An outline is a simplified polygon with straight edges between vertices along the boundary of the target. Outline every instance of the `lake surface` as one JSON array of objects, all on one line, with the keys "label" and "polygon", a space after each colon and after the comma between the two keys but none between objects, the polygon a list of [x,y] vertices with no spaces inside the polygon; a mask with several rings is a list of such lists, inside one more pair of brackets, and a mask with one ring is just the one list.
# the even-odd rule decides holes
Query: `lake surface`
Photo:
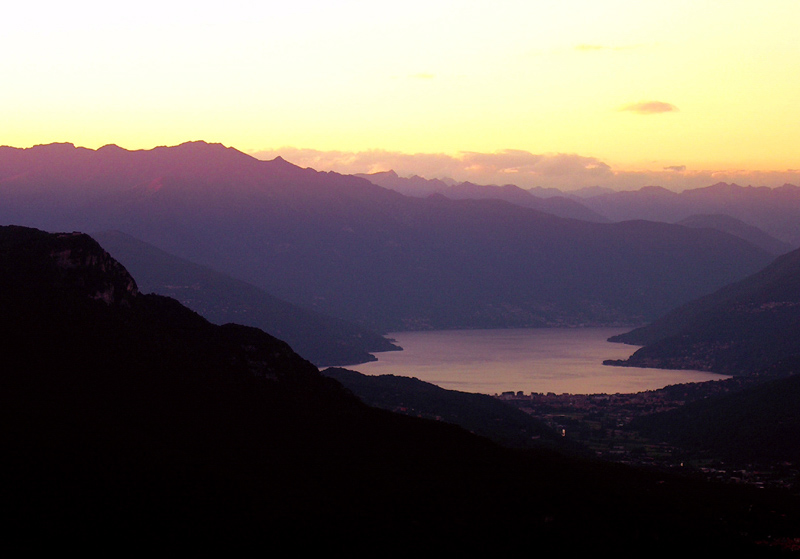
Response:
[{"label": "lake surface", "polygon": [[350,367],[364,374],[373,375],[390,374],[417,378],[447,389],[486,394],[497,394],[507,391],[584,394],[611,393],[631,393],[660,388],[672,384],[724,379],[729,377],[705,372],[603,366],[602,362],[607,359],[625,359],[636,350],[637,346],[606,342],[606,338],[630,330],[617,328],[542,328],[536,329],[461,330],[392,333],[388,335],[403,347],[403,351],[377,353],[378,361]]}]

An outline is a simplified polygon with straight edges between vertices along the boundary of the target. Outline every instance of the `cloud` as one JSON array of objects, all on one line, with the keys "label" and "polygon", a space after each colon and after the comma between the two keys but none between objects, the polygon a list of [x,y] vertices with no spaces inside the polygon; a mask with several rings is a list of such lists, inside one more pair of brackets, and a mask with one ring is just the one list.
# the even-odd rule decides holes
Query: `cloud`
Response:
[{"label": "cloud", "polygon": [[575,154],[534,154],[520,150],[504,150],[496,153],[480,153],[468,152],[460,154],[457,158],[463,165],[463,170],[474,177],[469,179],[473,182],[481,181],[495,183],[513,182],[517,184],[532,185],[557,182],[569,176],[572,180],[597,180],[612,172],[609,166],[595,158],[582,156]]},{"label": "cloud", "polygon": [[601,50],[610,50],[610,47],[600,45],[582,44],[576,46],[575,49],[576,50],[584,52],[598,51]]},{"label": "cloud", "polygon": [[345,174],[372,173],[393,170],[401,176],[418,175],[427,178],[444,178],[483,184],[515,184],[522,187],[553,186],[569,189],[608,182],[614,176],[610,166],[596,158],[572,154],[535,154],[522,150],[504,150],[492,153],[462,152],[455,155],[423,153],[412,154],[379,150],[371,150],[359,152],[323,151],[287,147],[279,149],[255,152],[250,154],[260,159],[272,159],[278,155],[295,164],[325,171],[334,171]]},{"label": "cloud", "polygon": [[645,115],[669,112],[675,112],[679,110],[675,105],[660,101],[645,101],[641,102],[633,103],[624,106],[619,109],[621,111],[627,111]]},{"label": "cloud", "polygon": [[596,44],[579,44],[574,47],[574,50],[581,52],[615,51],[614,52],[624,51],[641,48],[644,45],[609,46]]},{"label": "cloud", "polygon": [[567,191],[590,186],[601,186],[621,190],[634,190],[650,185],[659,185],[674,191],[698,188],[721,182],[776,187],[787,183],[800,185],[800,170],[772,171],[728,170],[689,170],[686,165],[660,166],[655,170],[628,171],[617,169],[595,157],[564,153],[535,154],[527,151],[509,149],[491,153],[475,152],[462,152],[454,155],[437,153],[407,153],[383,150],[369,150],[357,152],[316,150],[286,147],[278,149],[251,152],[252,157],[268,160],[280,156],[297,165],[323,171],[333,171],[345,174],[370,173],[393,170],[402,178],[416,175],[426,178],[451,178],[457,181],[468,181],[479,184],[514,184],[523,188],[552,187]]}]

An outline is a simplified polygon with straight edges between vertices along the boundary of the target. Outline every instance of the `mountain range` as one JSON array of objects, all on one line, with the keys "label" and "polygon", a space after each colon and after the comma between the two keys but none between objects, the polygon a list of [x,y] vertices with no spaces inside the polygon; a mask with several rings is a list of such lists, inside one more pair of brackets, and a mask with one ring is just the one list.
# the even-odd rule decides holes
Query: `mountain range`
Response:
[{"label": "mountain range", "polygon": [[437,179],[427,179],[417,176],[406,178],[399,177],[393,170],[379,173],[353,175],[368,180],[374,184],[411,196],[420,197],[427,197],[433,194],[439,194],[451,199],[494,199],[503,200],[522,207],[532,208],[561,217],[602,223],[611,221],[591,210],[580,203],[561,194],[548,196],[535,195],[531,192],[512,184],[501,185],[480,185],[469,182],[447,182]]},{"label": "mountain range", "polygon": [[789,244],[791,248],[800,248],[800,187],[788,184],[777,188],[746,186],[723,183],[718,183],[707,187],[687,190],[678,193],[656,186],[645,187],[635,191],[612,192],[580,198],[580,202],[588,208],[613,221],[640,219],[675,223],[695,215],[722,214],[738,219],[747,224],[761,229],[773,237]]},{"label": "mountain range", "polygon": [[417,176],[402,178],[393,171],[356,175],[384,187],[412,196],[424,197],[434,194],[440,194],[452,199],[501,199],[520,206],[533,208],[559,216],[601,223],[635,220],[646,220],[680,224],[692,227],[707,227],[727,232],[745,239],[775,255],[782,254],[800,246],[800,229],[796,224],[800,219],[800,188],[788,184],[778,189],[763,187],[744,187],[734,184],[718,183],[709,187],[689,190],[678,193],[657,186],[644,187],[635,191],[618,192],[608,188],[595,187],[569,191],[539,187],[524,189],[514,185],[482,185],[451,180],[427,179]]},{"label": "mountain range", "polygon": [[[798,253],[791,250],[798,245],[798,234],[800,189],[789,184],[777,190],[720,184],[679,194],[655,186],[632,192],[602,192],[561,193],[552,189],[530,189],[539,197],[568,196],[612,220],[639,219],[672,222],[688,227],[713,229],[732,234],[776,256],[784,255],[758,274],[687,304],[646,326],[611,339],[645,346],[626,361],[608,363],[655,367],[700,369],[737,375],[722,392],[731,394],[711,396],[664,413],[658,413],[635,420],[630,428],[655,440],[662,440],[704,456],[761,464],[777,461],[797,461],[800,420],[796,412],[798,397],[797,359],[800,352],[796,334],[800,326],[798,306],[800,299]],[[424,182],[416,176],[404,181],[388,174],[369,175],[374,182],[399,191],[428,188],[441,193],[455,192],[454,183]],[[509,188],[471,186],[460,191],[473,198],[495,197],[524,206],[525,199]],[[366,393],[374,400],[373,392]]]},{"label": "mountain range", "polygon": [[451,425],[403,416],[367,407],[279,340],[253,327],[212,324],[171,298],[141,293],[134,278],[89,236],[79,233],[52,234],[29,228],[0,226],[0,348],[4,366],[0,369],[3,459],[0,468],[6,549],[43,551],[75,546],[87,552],[142,553],[163,550],[246,553],[303,542],[304,546],[365,551],[390,547],[396,552],[536,549],[543,552],[604,550],[631,553],[657,545],[661,551],[694,550],[757,553],[759,540],[792,533],[799,517],[791,502],[773,493],[710,485],[663,474],[654,474],[547,451],[509,451]]},{"label": "mountain range", "polygon": [[771,258],[766,252],[734,236],[720,232],[645,221],[598,223],[560,217],[498,200],[452,200],[440,195],[424,198],[408,197],[356,177],[299,168],[283,160],[261,161],[222,145],[197,142],[132,152],[110,145],[94,151],[60,143],[25,149],[0,147],[0,222],[32,226],[47,230],[119,230],[176,256],[244,281],[285,301],[380,332],[409,329],[641,323],[762,268]]}]

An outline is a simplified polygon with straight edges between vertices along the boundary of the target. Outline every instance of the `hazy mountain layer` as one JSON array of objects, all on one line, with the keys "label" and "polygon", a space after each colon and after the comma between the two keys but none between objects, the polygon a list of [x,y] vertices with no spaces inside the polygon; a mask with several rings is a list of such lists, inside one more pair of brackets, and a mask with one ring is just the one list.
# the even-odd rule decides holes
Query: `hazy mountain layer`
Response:
[{"label": "hazy mountain layer", "polygon": [[787,243],[793,248],[800,248],[800,187],[788,184],[778,188],[743,186],[733,184],[719,183],[708,187],[688,190],[676,193],[661,187],[646,187],[636,191],[616,192],[581,198],[581,203],[596,212],[614,221],[644,219],[674,223],[698,214],[725,214],[763,230],[772,236]]},{"label": "hazy mountain layer", "polygon": [[792,251],[792,246],[788,243],[776,239],[762,230],[730,216],[722,214],[711,215],[705,214],[691,216],[678,222],[679,225],[698,228],[709,228],[719,230],[737,236],[776,256]]},{"label": "hazy mountain layer", "polygon": [[396,191],[409,196],[426,197],[432,194],[440,194],[451,199],[494,199],[503,200],[521,206],[535,209],[561,217],[596,222],[609,222],[607,218],[590,210],[577,201],[561,195],[553,196],[540,196],[512,184],[501,185],[480,185],[468,182],[449,183],[435,179],[426,179],[416,176],[408,178],[402,178],[392,171],[379,173],[354,175],[368,180],[374,184]]},{"label": "hazy mountain layer", "polygon": [[207,268],[169,254],[117,230],[91,234],[137,278],[140,289],[174,298],[216,324],[234,323],[257,327],[289,343],[292,348],[319,366],[355,364],[375,360],[370,353],[400,349],[380,335],[339,319],[331,318],[280,300],[253,286]]},{"label": "hazy mountain layer", "polygon": [[450,200],[440,195],[425,199],[407,197],[357,178],[299,168],[279,159],[263,162],[221,145],[194,143],[133,153],[110,145],[95,151],[59,144],[26,149],[0,148],[0,221],[56,230],[120,230],[178,256],[244,280],[286,301],[382,331],[422,328],[453,328],[634,323],[654,318],[672,308],[758,270],[769,261],[766,254],[739,239],[719,232],[644,221],[604,224],[562,218],[496,200]]},{"label": "hazy mountain layer", "polygon": [[696,369],[735,374],[753,373],[777,361],[800,354],[800,249],[778,258],[763,270],[712,294],[686,304],[646,326],[612,338],[610,340],[646,346],[634,353],[625,363],[637,366]]}]

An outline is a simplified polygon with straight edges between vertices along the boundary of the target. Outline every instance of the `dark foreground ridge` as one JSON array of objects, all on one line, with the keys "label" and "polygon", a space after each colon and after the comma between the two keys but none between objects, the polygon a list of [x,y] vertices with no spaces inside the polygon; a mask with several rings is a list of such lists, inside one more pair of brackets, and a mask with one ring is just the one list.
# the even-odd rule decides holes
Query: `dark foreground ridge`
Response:
[{"label": "dark foreground ridge", "polygon": [[467,430],[495,441],[504,446],[524,448],[562,445],[562,450],[568,447],[557,433],[542,422],[492,396],[445,389],[419,379],[393,375],[365,375],[356,371],[340,368],[329,368],[322,371],[324,375],[336,379],[363,401],[371,406],[417,417],[422,417],[459,425]]},{"label": "dark foreground ridge", "polygon": [[638,550],[646,549],[760,552],[768,548],[756,544],[794,535],[800,516],[796,503],[779,494],[735,490],[539,451],[511,452],[453,426],[406,417],[367,407],[282,342],[257,329],[233,325],[215,326],[170,298],[140,294],[132,277],[91,238],[80,234],[51,234],[15,226],[0,228],[0,316],[2,368],[0,398],[3,458],[0,474],[7,549],[80,548],[119,552],[208,549],[215,543],[226,550],[265,549],[287,543],[334,548],[405,551],[490,548],[547,551],[579,549]]}]

